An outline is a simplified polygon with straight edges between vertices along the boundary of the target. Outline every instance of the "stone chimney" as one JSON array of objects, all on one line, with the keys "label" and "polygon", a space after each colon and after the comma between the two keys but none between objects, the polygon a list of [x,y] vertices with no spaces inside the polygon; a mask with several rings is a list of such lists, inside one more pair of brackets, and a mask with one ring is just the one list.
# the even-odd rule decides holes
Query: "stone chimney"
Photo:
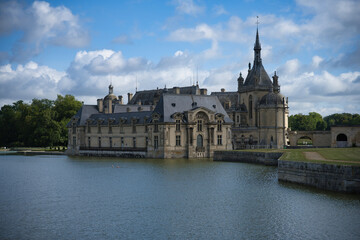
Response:
[{"label": "stone chimney", "polygon": [[132,93],[128,93],[128,104],[129,104],[133,96],[133,94]]},{"label": "stone chimney", "polygon": [[225,92],[225,88],[221,88],[221,92]]},{"label": "stone chimney", "polygon": [[200,95],[207,95],[207,89],[203,88],[205,89],[200,89]]},{"label": "stone chimney", "polygon": [[123,104],[123,96],[121,95],[118,96],[119,102],[119,104]]},{"label": "stone chimney", "polygon": [[173,87],[175,95],[176,94],[180,94],[180,88],[178,87]]},{"label": "stone chimney", "polygon": [[98,111],[102,113],[103,111],[103,99],[97,99],[97,101]]}]

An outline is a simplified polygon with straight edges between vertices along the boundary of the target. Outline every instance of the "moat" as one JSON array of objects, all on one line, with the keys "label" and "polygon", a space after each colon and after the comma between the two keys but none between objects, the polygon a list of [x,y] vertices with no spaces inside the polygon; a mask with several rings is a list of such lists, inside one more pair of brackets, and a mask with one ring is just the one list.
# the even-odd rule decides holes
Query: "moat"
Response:
[{"label": "moat", "polygon": [[360,239],[360,196],[321,191],[311,188],[290,184],[279,183],[277,179],[277,167],[227,162],[214,162],[210,160],[185,160],[173,159],[161,160],[75,157],[61,156],[45,156],[0,155],[0,239]]}]

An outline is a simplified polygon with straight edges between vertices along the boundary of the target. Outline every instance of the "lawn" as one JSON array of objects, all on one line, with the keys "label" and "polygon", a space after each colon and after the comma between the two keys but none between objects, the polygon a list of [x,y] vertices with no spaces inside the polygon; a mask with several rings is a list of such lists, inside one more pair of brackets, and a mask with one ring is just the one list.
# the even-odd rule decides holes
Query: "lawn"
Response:
[{"label": "lawn", "polygon": [[[356,165],[360,166],[360,148],[316,148],[294,149],[262,149],[246,150],[244,151],[265,152],[282,152],[284,153],[280,159],[282,160],[295,161],[302,161],[311,162],[332,164],[351,165]],[[305,156],[305,152],[317,153],[319,155],[324,159],[320,160],[310,158]]]}]

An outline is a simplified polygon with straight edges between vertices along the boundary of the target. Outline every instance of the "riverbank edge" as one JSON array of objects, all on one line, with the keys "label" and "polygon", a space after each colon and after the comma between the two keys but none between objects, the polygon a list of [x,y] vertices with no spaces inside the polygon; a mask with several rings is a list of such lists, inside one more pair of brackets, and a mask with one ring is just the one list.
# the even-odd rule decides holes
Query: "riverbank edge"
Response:
[{"label": "riverbank edge", "polygon": [[315,187],[319,189],[334,191],[338,192],[353,193],[360,194],[360,166],[354,166],[330,164],[326,164],[306,162],[290,161],[282,160],[278,160],[278,181],[288,182]]},{"label": "riverbank edge", "polygon": [[19,151],[14,151],[8,150],[10,151],[2,151],[1,154],[4,155],[10,155],[14,154],[27,155],[31,156],[38,155],[66,155],[65,152],[53,151],[33,151],[29,150]]},{"label": "riverbank edge", "polygon": [[235,162],[248,163],[262,164],[268,166],[278,166],[278,159],[282,156],[283,152],[256,152],[236,151],[214,151],[213,161]]},{"label": "riverbank edge", "polygon": [[279,160],[283,153],[279,152],[259,152],[237,151],[215,151],[213,160],[216,161],[261,164],[268,166],[278,166],[278,181],[295,183],[297,184],[311,186],[320,189],[346,193],[353,193],[360,194],[360,166],[353,166],[333,164],[316,163],[300,161]]}]

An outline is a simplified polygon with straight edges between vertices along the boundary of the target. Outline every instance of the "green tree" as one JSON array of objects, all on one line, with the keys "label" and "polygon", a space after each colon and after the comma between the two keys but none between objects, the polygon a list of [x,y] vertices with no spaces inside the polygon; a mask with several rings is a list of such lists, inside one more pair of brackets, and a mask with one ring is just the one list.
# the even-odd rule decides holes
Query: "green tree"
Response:
[{"label": "green tree", "polygon": [[57,98],[54,103],[54,110],[56,114],[56,120],[59,124],[60,128],[61,135],[60,133],[59,145],[66,145],[68,137],[68,131],[66,126],[69,121],[70,121],[71,117],[75,115],[79,110],[81,108],[82,104],[81,102],[76,100],[74,96],[70,95],[65,95],[64,97],[58,94]]}]

